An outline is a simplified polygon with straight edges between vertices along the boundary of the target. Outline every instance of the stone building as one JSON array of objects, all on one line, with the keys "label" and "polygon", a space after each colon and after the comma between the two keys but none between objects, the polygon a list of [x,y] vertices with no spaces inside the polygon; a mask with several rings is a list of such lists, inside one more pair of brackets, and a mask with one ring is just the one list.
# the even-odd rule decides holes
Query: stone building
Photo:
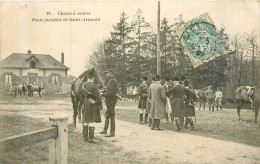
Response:
[{"label": "stone building", "polygon": [[29,49],[27,54],[23,53],[13,53],[4,59],[0,61],[0,86],[2,90],[8,91],[16,84],[18,85],[23,83],[28,84],[33,84],[38,85],[44,88],[46,92],[54,93],[55,92],[59,92],[63,85],[67,76],[68,67],[64,65],[64,52],[61,53],[61,61],[57,60],[50,55],[42,54],[32,54]]}]

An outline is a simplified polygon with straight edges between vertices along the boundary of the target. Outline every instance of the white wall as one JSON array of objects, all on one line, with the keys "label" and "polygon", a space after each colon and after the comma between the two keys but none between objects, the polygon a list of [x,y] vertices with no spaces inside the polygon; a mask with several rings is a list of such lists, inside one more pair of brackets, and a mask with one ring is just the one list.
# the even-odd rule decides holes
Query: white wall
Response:
[{"label": "white wall", "polygon": [[16,76],[20,76],[20,72],[19,68],[0,68],[0,74],[3,74],[7,72],[11,72],[15,74]]},{"label": "white wall", "polygon": [[55,73],[59,74],[63,77],[67,76],[66,75],[65,72],[67,71],[63,70],[46,70],[45,73],[46,73],[45,76],[47,77],[53,73]]},{"label": "white wall", "polygon": [[39,69],[23,69],[22,72],[22,76],[28,76],[28,73],[37,73],[38,75],[38,77],[42,77],[43,75],[43,70]]}]

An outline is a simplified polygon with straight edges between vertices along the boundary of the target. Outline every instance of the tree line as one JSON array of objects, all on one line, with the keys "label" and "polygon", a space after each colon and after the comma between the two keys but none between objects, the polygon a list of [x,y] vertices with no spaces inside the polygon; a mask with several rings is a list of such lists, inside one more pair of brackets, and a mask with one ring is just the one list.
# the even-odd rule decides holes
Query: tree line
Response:
[{"label": "tree line", "polygon": [[[181,77],[186,77],[195,88],[202,88],[211,85],[216,89],[217,87],[224,88],[223,93],[230,98],[235,88],[244,85],[257,85],[259,82],[258,77],[259,71],[259,50],[258,41],[259,37],[255,33],[247,34],[234,34],[236,35],[227,34],[223,26],[217,31],[221,41],[225,48],[225,54],[218,57],[214,60],[208,62],[197,68],[193,67],[191,62],[176,30],[173,30],[185,23],[181,14],[175,18],[173,23],[170,23],[168,18],[164,17],[161,21],[160,35],[161,69],[161,74],[163,78],[167,77],[172,79],[176,76]],[[139,8],[131,21],[129,17],[124,11],[120,14],[118,23],[113,26],[113,31],[110,32],[110,37],[99,42],[94,51],[89,55],[91,56],[89,62],[92,67],[102,70],[113,68],[117,79],[121,86],[127,86],[132,84],[139,85],[143,76],[152,77],[156,75],[156,63],[157,41],[156,43],[157,34],[153,31],[153,27],[148,23],[143,15],[142,11]]]}]

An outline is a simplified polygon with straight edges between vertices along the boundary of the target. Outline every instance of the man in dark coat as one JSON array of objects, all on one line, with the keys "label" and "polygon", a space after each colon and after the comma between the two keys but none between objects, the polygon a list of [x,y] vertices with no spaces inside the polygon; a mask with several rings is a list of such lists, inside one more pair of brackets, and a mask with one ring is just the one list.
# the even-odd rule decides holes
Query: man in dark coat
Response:
[{"label": "man in dark coat", "polygon": [[105,95],[105,103],[107,107],[107,110],[105,114],[105,123],[104,128],[102,132],[99,133],[102,134],[107,134],[107,132],[109,124],[109,119],[110,121],[110,134],[105,136],[106,137],[114,137],[115,135],[115,106],[117,102],[117,81],[114,77],[113,72],[113,70],[109,70],[106,75],[108,76],[109,80],[107,87],[107,89]]},{"label": "man in dark coat", "polygon": [[184,81],[185,92],[184,105],[184,109],[183,116],[186,118],[184,128],[188,128],[189,123],[192,131],[195,127],[194,123],[192,119],[193,116],[195,116],[195,106],[197,97],[196,96],[195,92],[191,87],[190,89],[189,83],[188,81]]},{"label": "man in dark coat", "polygon": [[84,96],[84,107],[82,111],[83,121],[82,119],[83,127],[83,135],[84,141],[89,141],[90,143],[97,142],[95,141],[94,140],[94,131],[95,127],[90,125],[90,123],[97,122],[95,123],[100,123],[101,121],[100,111],[102,108],[102,102],[101,97],[99,92],[98,87],[94,82],[94,76],[93,72],[89,72],[87,76],[88,78],[87,82],[83,83],[82,88],[82,92]]},{"label": "man in dark coat", "polygon": [[180,86],[179,79],[176,77],[174,80],[174,82],[175,86],[171,89],[165,93],[167,97],[173,96],[174,98],[174,102],[172,104],[172,111],[175,118],[175,123],[177,127],[177,131],[179,131],[181,129],[180,126],[180,118],[184,116],[183,115],[184,102],[183,98],[185,94],[185,87],[181,85]]},{"label": "man in dark coat", "polygon": [[140,123],[142,124],[144,123],[143,120],[143,114],[145,110],[145,124],[146,122],[147,124],[148,112],[144,109],[146,109],[147,103],[148,88],[147,83],[148,79],[147,77],[143,77],[143,81],[141,85],[139,87],[138,91],[139,101],[138,106],[140,118]]}]

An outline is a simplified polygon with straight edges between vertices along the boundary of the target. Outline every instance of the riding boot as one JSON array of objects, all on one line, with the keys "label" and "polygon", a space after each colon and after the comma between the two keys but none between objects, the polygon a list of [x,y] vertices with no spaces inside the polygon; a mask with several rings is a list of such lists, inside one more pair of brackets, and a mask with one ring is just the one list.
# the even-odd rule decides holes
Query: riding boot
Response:
[{"label": "riding boot", "polygon": [[148,113],[145,113],[145,123],[147,123],[148,115]]},{"label": "riding boot", "polygon": [[192,131],[193,129],[194,131],[195,127],[194,123],[191,117],[189,120],[191,128]]},{"label": "riding boot", "polygon": [[211,111],[211,107],[209,107],[209,111]]},{"label": "riding boot", "polygon": [[214,113],[214,107],[213,105],[212,110]]},{"label": "riding boot", "polygon": [[143,113],[140,113],[140,123],[143,124]]},{"label": "riding boot", "polygon": [[82,132],[84,141],[88,141],[89,139],[89,133],[88,135],[89,130],[89,126],[87,125],[83,125],[83,129]]},{"label": "riding boot", "polygon": [[153,126],[152,125],[152,120],[153,119],[149,118],[149,127]]},{"label": "riding boot", "polygon": [[91,126],[89,126],[89,143],[93,143],[94,141],[94,131],[95,127]]},{"label": "riding boot", "polygon": [[102,132],[99,133],[101,134],[107,134],[107,132],[109,124],[109,117],[107,115],[105,118],[105,123],[104,128]]}]

